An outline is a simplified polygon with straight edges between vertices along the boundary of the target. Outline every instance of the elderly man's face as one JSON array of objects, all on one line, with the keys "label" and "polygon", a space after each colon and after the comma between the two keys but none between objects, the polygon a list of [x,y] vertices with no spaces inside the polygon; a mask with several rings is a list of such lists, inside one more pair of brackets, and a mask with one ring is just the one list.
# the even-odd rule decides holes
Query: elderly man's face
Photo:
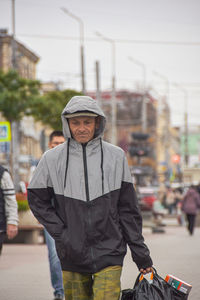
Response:
[{"label": "elderly man's face", "polygon": [[95,117],[85,117],[83,116],[79,117],[69,118],[69,125],[73,138],[78,142],[83,144],[88,142],[93,139],[96,127],[96,124]]}]

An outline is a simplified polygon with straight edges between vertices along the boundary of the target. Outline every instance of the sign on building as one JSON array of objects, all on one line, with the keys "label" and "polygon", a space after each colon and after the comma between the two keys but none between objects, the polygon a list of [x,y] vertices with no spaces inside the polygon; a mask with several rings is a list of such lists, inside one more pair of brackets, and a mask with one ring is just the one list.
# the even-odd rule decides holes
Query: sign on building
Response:
[{"label": "sign on building", "polygon": [[10,122],[6,121],[7,122],[0,122],[0,142],[10,142],[11,140],[11,133]]}]

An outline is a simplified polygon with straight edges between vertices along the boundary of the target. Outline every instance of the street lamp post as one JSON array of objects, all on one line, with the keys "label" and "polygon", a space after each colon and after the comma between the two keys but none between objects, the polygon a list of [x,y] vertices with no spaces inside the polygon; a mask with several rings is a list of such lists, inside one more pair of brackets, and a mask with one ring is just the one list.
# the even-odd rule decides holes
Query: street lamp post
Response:
[{"label": "street lamp post", "polygon": [[95,33],[95,34],[104,40],[110,43],[111,44],[111,48],[112,66],[112,91],[111,104],[112,108],[111,125],[111,143],[115,145],[117,144],[117,121],[117,112],[116,93],[116,57],[115,42],[113,39],[105,37],[105,36],[98,32]]},{"label": "street lamp post", "polygon": [[78,21],[79,25],[80,39],[80,50],[81,68],[81,80],[82,92],[84,95],[86,91],[85,82],[85,71],[84,54],[84,25],[82,19],[73,14],[68,10],[64,7],[61,7],[61,10],[68,15],[77,21]]},{"label": "street lamp post", "polygon": [[147,104],[145,95],[146,91],[146,66],[141,62],[131,57],[128,57],[129,60],[142,68],[143,82],[143,86],[142,88],[143,92],[142,109],[142,131],[145,132],[146,132],[147,126]]},{"label": "street lamp post", "polygon": [[[19,174],[19,156],[20,152],[19,145],[20,141],[19,136],[19,123],[18,121],[15,121],[11,122],[11,132],[12,137],[11,142],[11,149],[10,158],[11,172],[16,190],[18,190],[19,186],[20,177]],[[15,0],[11,0],[12,6],[12,39],[11,43],[12,53],[12,59],[11,66],[12,64],[12,69],[17,70],[17,46],[15,38],[16,38],[15,19]]]},{"label": "street lamp post", "polygon": [[96,83],[96,98],[100,106],[101,108],[102,106],[101,96],[100,89],[100,74],[99,61],[96,61],[95,63]]}]

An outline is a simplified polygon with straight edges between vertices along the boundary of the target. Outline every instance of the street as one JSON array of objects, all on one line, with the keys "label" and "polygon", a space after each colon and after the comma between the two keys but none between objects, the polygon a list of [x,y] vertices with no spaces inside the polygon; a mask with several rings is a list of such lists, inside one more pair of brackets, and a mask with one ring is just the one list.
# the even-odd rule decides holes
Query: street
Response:
[{"label": "street", "polygon": [[[46,245],[5,244],[2,255],[0,259],[0,300],[48,300],[53,299],[53,293],[51,285],[48,266],[47,251]],[[189,298],[191,300],[200,300],[200,286],[199,282],[200,276],[200,228],[196,228],[194,236],[190,236],[184,227],[174,226],[166,226],[166,233],[152,234],[150,228],[144,228],[144,235],[146,243],[150,249],[152,258],[154,262],[154,266],[157,270],[158,274],[164,277],[169,273],[193,285]],[[132,287],[138,274],[136,266],[132,262],[130,252],[126,255],[122,277],[122,289],[128,288]]]}]

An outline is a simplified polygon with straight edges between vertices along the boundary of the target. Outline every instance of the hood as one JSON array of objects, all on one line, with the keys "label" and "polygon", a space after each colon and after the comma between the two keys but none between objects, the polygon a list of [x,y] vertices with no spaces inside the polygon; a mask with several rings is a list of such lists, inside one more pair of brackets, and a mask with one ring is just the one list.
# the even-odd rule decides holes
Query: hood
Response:
[{"label": "hood", "polygon": [[106,120],[105,116],[103,112],[97,103],[97,101],[88,96],[75,96],[71,98],[71,99],[67,104],[63,110],[61,116],[63,128],[63,133],[65,138],[72,138],[67,119],[66,119],[65,115],[77,112],[84,111],[88,111],[92,112],[96,114],[100,117],[100,123],[99,127],[95,132],[95,137],[100,137],[102,136],[105,129]]}]

